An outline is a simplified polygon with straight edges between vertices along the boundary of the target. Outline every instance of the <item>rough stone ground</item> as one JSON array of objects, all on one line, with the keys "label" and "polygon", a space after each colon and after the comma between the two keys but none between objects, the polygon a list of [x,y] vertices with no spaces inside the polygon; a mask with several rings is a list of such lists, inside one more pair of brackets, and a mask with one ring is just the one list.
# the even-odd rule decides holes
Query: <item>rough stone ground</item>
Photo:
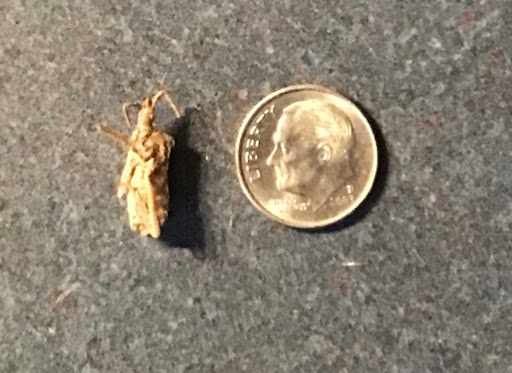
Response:
[{"label": "rough stone ground", "polygon": [[[0,3],[0,372],[108,372],[325,372],[363,373],[376,372],[512,372],[512,234],[511,110],[512,4],[509,0],[456,1],[288,0],[225,1],[8,0]],[[295,83],[317,83],[335,89],[363,105],[380,135],[381,163],[378,182],[368,202],[341,226],[313,233],[291,229],[272,222],[253,208],[240,190],[234,171],[233,153],[237,122],[252,105],[272,90]],[[174,130],[181,147],[173,154],[174,211],[162,241],[138,238],[128,228],[126,214],[113,192],[125,156],[96,133],[96,124],[106,122],[125,130],[119,105],[153,92],[164,74],[181,106],[190,108],[191,125],[176,128],[168,111],[159,110],[159,123]],[[343,267],[346,261],[358,261],[359,267]]]}]

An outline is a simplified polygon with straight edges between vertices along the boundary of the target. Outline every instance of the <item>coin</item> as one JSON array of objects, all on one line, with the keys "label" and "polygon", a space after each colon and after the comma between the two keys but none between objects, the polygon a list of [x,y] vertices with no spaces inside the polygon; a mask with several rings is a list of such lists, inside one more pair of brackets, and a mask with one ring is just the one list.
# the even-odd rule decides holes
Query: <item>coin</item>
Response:
[{"label": "coin", "polygon": [[311,85],[296,85],[281,89],[267,96],[250,111],[242,122],[236,143],[236,161],[238,177],[245,194],[254,205],[267,216],[281,223],[298,228],[310,228],[326,226],[345,217],[357,208],[370,192],[377,170],[377,147],[374,135],[367,120],[354,103],[339,94],[321,86]]}]

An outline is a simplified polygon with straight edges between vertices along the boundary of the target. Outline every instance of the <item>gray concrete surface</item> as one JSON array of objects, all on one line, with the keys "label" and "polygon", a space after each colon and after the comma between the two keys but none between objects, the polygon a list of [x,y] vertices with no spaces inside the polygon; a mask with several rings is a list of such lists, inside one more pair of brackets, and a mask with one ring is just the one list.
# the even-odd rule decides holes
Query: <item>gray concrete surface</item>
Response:
[{"label": "gray concrete surface", "polygon": [[[204,1],[3,0],[0,11],[0,372],[153,372],[412,372],[512,372],[511,111],[512,3],[508,0],[424,1],[318,0]],[[243,195],[234,172],[233,151],[237,122],[252,105],[272,90],[295,83],[320,83],[351,97],[364,107],[380,133],[382,163],[376,188],[368,202],[342,225],[313,233],[291,229],[270,221],[254,209]],[[159,123],[176,132],[180,146],[173,156],[173,211],[162,241],[140,238],[130,232],[125,212],[113,193],[125,157],[97,133],[96,126],[104,121],[124,130],[120,104],[152,93],[164,75],[181,107],[188,107],[189,124],[174,125],[168,111],[159,110]],[[362,264],[352,268],[342,265],[350,260]]]}]

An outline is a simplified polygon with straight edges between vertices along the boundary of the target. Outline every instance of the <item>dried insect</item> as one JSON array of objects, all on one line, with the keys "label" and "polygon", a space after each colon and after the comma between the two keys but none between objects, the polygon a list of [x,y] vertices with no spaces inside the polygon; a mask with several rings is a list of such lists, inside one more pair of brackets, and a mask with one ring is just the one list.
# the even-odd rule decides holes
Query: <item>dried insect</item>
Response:
[{"label": "dried insect", "polygon": [[157,239],[160,234],[160,227],[167,218],[169,197],[168,176],[169,156],[174,143],[174,138],[154,127],[153,121],[156,104],[161,98],[165,99],[178,119],[181,115],[178,108],[164,87],[151,98],[146,98],[140,103],[126,103],[121,107],[128,127],[133,128],[128,115],[128,107],[138,107],[138,114],[137,123],[130,138],[110,127],[104,125],[100,126],[99,131],[118,145],[127,151],[127,158],[117,190],[118,199],[127,195],[127,208],[129,216],[131,229],[143,236],[150,235]]}]

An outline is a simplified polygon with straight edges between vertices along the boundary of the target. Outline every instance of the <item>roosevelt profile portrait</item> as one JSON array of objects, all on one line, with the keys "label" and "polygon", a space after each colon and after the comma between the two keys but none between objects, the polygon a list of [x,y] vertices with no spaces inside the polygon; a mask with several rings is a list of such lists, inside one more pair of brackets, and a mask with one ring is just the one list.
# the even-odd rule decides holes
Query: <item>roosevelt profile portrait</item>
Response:
[{"label": "roosevelt profile portrait", "polygon": [[346,184],[347,179],[353,174],[352,163],[352,156],[355,140],[352,124],[349,117],[337,106],[330,102],[319,99],[310,99],[292,103],[284,108],[277,122],[277,126],[272,138],[274,145],[273,149],[266,161],[267,165],[274,168],[276,188],[280,191],[290,193],[301,196],[307,200],[310,208],[314,211],[320,208],[339,189]]}]

